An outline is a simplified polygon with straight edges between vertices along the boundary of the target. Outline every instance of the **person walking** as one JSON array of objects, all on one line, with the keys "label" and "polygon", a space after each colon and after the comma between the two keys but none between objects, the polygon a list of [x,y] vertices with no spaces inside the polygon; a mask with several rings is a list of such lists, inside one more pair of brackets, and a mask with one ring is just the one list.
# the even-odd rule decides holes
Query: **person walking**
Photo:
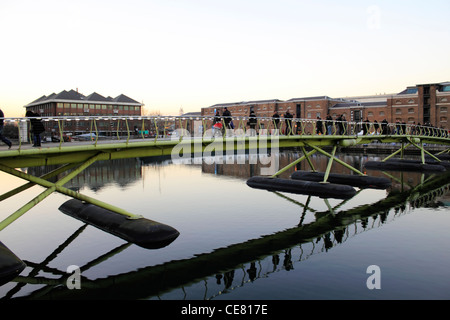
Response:
[{"label": "person walking", "polygon": [[318,116],[317,115],[316,128],[316,133],[319,135],[323,135],[323,124],[322,119]]},{"label": "person walking", "polygon": [[45,131],[45,128],[41,121],[42,120],[37,118],[41,116],[40,115],[29,110],[26,113],[26,117],[30,117],[31,129],[31,131],[33,135],[33,147],[41,147],[41,133]]},{"label": "person walking", "polygon": [[250,112],[249,119],[247,123],[247,125],[250,127],[249,134],[250,132],[250,136],[254,136],[257,134],[256,131],[257,120],[255,112],[252,109]]},{"label": "person walking", "polygon": [[10,149],[12,145],[11,141],[6,138],[3,134],[4,122],[4,114],[2,110],[0,108],[0,140],[4,142],[9,148]]},{"label": "person walking", "polygon": [[280,117],[277,111],[276,110],[272,117],[275,130],[274,128],[274,134],[279,134],[279,130],[280,126],[279,127],[280,121]]},{"label": "person walking", "polygon": [[223,116],[224,122],[227,129],[231,129],[231,125],[230,124],[232,119],[231,117],[231,113],[226,106],[224,109]]},{"label": "person walking", "polygon": [[327,135],[331,135],[332,133],[333,120],[331,116],[329,115],[331,114],[327,114],[326,120],[325,124],[326,122],[326,133]]},{"label": "person walking", "polygon": [[286,135],[290,135],[293,134],[292,121],[293,116],[290,112],[288,108],[284,116],[286,125]]}]

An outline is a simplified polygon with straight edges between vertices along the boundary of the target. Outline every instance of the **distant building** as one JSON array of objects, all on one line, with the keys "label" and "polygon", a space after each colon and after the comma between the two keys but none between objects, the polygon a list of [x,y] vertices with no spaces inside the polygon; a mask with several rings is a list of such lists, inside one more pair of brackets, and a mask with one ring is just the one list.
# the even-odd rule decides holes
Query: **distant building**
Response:
[{"label": "distant building", "polygon": [[87,96],[73,90],[67,91],[65,90],[57,94],[53,93],[48,96],[43,96],[25,106],[26,111],[30,110],[37,113],[42,116],[103,116],[107,115],[122,116],[132,116],[141,115],[142,104],[122,94],[114,98],[110,97],[105,97],[95,92]]},{"label": "distant building", "polygon": [[[142,111],[143,104],[136,101],[122,94],[114,98],[110,97],[105,97],[95,92],[87,96],[73,90],[67,91],[65,90],[57,94],[54,93],[48,96],[43,96],[25,106],[26,111],[32,111],[43,117],[96,116],[140,116]],[[103,135],[122,134],[128,134],[128,129],[124,124],[120,124],[116,121],[99,121],[97,125],[98,132]],[[69,135],[75,135],[85,133],[92,130],[88,121],[66,121],[64,125],[64,131]],[[45,122],[46,130],[46,134],[58,135],[59,130],[58,124],[54,122]],[[128,122],[130,128],[142,125],[138,120]]]},{"label": "distant building", "polygon": [[296,98],[284,101],[278,99],[215,104],[215,105],[202,109],[202,116],[213,116],[217,109],[222,115],[224,107],[228,108],[233,116],[249,116],[252,109],[258,117],[271,117],[276,112],[282,117],[288,109],[296,118],[307,119],[316,119],[320,116],[323,120],[329,114],[334,120],[340,115],[344,115],[346,120],[359,122],[365,120],[381,122],[385,118],[389,123],[402,122],[413,124],[429,124],[436,127],[450,129],[450,125],[448,121],[448,112],[450,108],[450,81],[431,84],[421,84],[409,87],[399,93],[368,96],[333,98],[326,96]]}]

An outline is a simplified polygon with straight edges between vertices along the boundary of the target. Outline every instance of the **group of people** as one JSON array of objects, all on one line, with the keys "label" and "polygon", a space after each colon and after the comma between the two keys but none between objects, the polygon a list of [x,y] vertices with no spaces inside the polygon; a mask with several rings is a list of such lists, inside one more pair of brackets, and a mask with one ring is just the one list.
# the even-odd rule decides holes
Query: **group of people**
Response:
[{"label": "group of people", "polygon": [[[220,110],[216,110],[213,121],[213,129],[218,129],[223,130],[222,125],[222,116],[225,129],[235,129],[232,119],[231,113],[226,106],[221,117]],[[247,123],[246,123],[250,130],[250,134],[252,135],[256,134],[257,118],[255,113],[253,109],[250,112]],[[293,134],[293,130],[292,123],[293,116],[288,109],[284,115],[286,125],[285,134],[289,135]],[[281,128],[280,116],[276,110],[272,117],[273,119],[274,125],[277,130],[280,130]]]},{"label": "group of people", "polygon": [[[333,133],[333,128],[335,128],[335,131],[336,135],[342,135],[346,133],[347,132],[347,128],[345,115],[340,115],[335,119],[336,123],[335,124],[332,118],[328,113],[324,123],[323,121],[320,116],[317,116],[316,123],[316,134],[320,135],[324,134],[328,135],[332,135]],[[324,125],[325,123],[325,133],[324,130]]]},{"label": "group of people", "polygon": [[[284,113],[285,125],[285,132],[283,132],[287,135],[291,135],[295,133],[294,132],[292,124],[293,115],[291,114],[289,109],[288,108],[285,114]],[[280,116],[276,110],[272,117],[276,130],[280,130],[281,128]]]},{"label": "group of people", "polygon": [[[41,135],[45,130],[45,128],[40,118],[39,120],[40,115],[29,110],[26,113],[26,117],[30,117],[31,128],[30,132],[32,133],[33,137],[33,147],[41,147]],[[0,108],[0,140],[7,145],[10,150],[12,146],[12,142],[9,139],[5,137],[3,133],[4,127],[4,113]]]}]

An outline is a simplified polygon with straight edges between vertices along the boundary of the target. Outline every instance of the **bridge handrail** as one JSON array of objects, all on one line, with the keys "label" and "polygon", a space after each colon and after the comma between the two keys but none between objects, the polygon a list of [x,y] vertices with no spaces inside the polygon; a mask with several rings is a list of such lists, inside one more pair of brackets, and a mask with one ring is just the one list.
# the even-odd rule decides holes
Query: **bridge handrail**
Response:
[{"label": "bridge handrail", "polygon": [[[3,117],[5,127],[12,122],[17,128],[22,123],[27,123],[27,134],[30,135],[29,124],[31,119],[41,119],[47,126],[46,135],[51,135],[59,138],[61,144],[66,141],[60,137],[75,138],[80,137],[84,134],[88,134],[97,143],[99,137],[121,139],[126,138],[127,143],[132,136],[143,138],[152,138],[156,140],[169,137],[175,132],[181,138],[188,136],[196,135],[198,130],[190,121],[198,121],[197,126],[201,126],[201,136],[206,137],[222,136],[238,130],[247,135],[287,135],[300,136],[304,135],[345,136],[354,136],[393,135],[424,136],[449,139],[450,134],[448,129],[416,124],[396,123],[341,121],[337,120],[293,118],[278,118],[278,122],[273,117],[262,117],[236,116],[227,117],[221,116],[217,118],[213,116],[128,116],[97,115],[93,116],[61,116],[19,117]],[[72,123],[88,122],[80,129]],[[213,125],[219,121],[222,128],[214,130]],[[21,136],[21,130],[18,130],[19,141],[22,141]],[[253,127],[250,123],[250,119],[256,120]],[[53,127],[48,124],[55,121]],[[101,135],[106,132],[110,135]],[[133,130],[138,127],[138,131]],[[30,142],[32,137],[28,137]]]}]

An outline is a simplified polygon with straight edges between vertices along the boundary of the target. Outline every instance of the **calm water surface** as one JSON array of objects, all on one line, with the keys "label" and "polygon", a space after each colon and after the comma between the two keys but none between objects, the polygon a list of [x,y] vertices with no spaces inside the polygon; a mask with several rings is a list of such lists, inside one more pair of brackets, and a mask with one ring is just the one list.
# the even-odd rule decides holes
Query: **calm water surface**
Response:
[{"label": "calm water surface", "polygon": [[[264,299],[268,300],[313,299],[448,299],[450,295],[449,269],[450,265],[450,216],[448,186],[428,195],[424,193],[412,193],[413,188],[432,176],[415,173],[391,172],[392,187],[387,190],[365,189],[349,200],[330,199],[252,189],[245,184],[249,176],[260,175],[261,165],[250,156],[244,158],[245,164],[237,164],[235,156],[226,164],[197,160],[174,163],[170,160],[134,159],[96,163],[66,186],[87,195],[176,228],[181,234],[174,242],[163,248],[150,250],[135,245],[67,216],[58,210],[59,206],[71,198],[61,194],[53,194],[0,232],[0,240],[27,264],[27,268],[14,280],[0,287],[0,299],[124,299],[172,300],[195,299]],[[2,220],[44,190],[36,186],[1,203]],[[71,265],[80,266],[82,275],[81,290],[68,290],[66,286],[67,268]],[[381,288],[369,290],[367,268],[372,265],[379,266]],[[362,170],[365,161],[380,159],[374,156],[349,154],[340,158]],[[25,182],[1,172],[0,194],[4,193]],[[281,168],[299,156],[294,150],[271,156]],[[327,160],[317,155],[313,160],[317,168],[325,171]],[[347,173],[340,164],[333,164],[334,172]],[[42,175],[41,168],[30,168],[34,175]],[[400,200],[384,206],[389,196]],[[294,170],[307,169],[304,164],[286,173],[285,178]],[[369,171],[369,175],[384,176],[381,172]]]}]

